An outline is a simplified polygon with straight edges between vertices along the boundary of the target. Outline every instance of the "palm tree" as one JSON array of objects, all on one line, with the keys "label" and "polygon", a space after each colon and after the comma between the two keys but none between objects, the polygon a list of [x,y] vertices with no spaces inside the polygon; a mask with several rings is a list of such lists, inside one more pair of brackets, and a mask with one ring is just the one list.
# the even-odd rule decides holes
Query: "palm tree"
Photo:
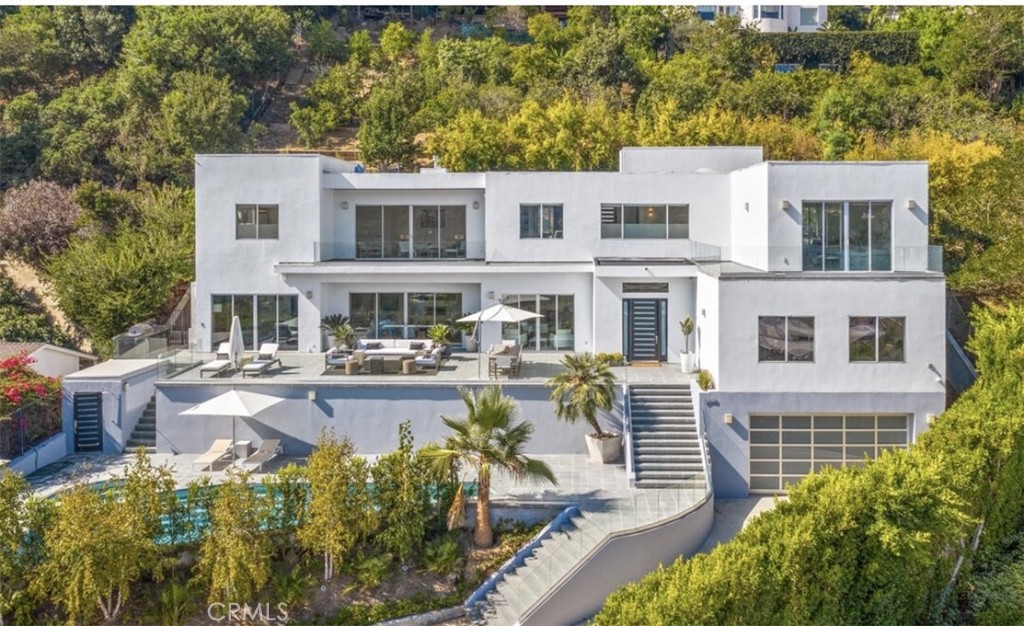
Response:
[{"label": "palm tree", "polygon": [[593,428],[595,437],[602,438],[605,434],[597,420],[597,411],[612,409],[615,393],[615,378],[608,363],[599,359],[592,353],[567,354],[560,362],[566,369],[548,381],[547,385],[554,388],[549,399],[555,403],[556,416],[573,424],[582,417]]},{"label": "palm tree", "polygon": [[[453,462],[460,462],[474,468],[477,473],[478,488],[474,542],[479,547],[489,547],[494,542],[490,516],[490,489],[492,468],[507,472],[517,479],[544,480],[557,485],[552,469],[544,462],[526,457],[522,450],[534,432],[532,423],[517,419],[518,406],[513,398],[503,395],[500,387],[494,385],[476,394],[460,386],[459,393],[467,408],[466,418],[442,417],[442,421],[454,432],[444,439],[442,447],[422,452],[433,461],[435,471],[444,474]],[[448,525],[450,529],[458,526],[465,509],[465,495],[461,481],[448,515]]]}]

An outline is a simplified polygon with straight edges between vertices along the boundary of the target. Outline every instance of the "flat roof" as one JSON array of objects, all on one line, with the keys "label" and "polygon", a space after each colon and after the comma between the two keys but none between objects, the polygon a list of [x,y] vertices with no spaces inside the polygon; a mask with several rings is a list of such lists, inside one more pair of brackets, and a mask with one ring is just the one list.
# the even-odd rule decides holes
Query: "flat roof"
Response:
[{"label": "flat roof", "polygon": [[134,374],[139,373],[157,366],[161,363],[161,359],[115,359],[100,363],[94,366],[66,375],[64,379],[117,379],[129,377]]}]

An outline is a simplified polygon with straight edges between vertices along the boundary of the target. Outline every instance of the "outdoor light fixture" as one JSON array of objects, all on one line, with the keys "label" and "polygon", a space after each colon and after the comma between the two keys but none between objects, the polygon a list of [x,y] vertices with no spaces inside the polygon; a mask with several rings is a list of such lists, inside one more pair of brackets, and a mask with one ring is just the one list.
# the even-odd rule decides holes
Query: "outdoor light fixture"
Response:
[{"label": "outdoor light fixture", "polygon": [[786,211],[794,209],[793,205],[787,200],[783,200],[781,206],[782,211]]},{"label": "outdoor light fixture", "polygon": [[912,200],[908,200],[908,203],[907,208],[912,211],[916,209],[920,208],[916,202],[917,201],[910,199]]},{"label": "outdoor light fixture", "polygon": [[731,425],[733,422],[734,417],[732,413],[725,413],[723,417],[723,420],[726,425]]},{"label": "outdoor light fixture", "polygon": [[472,206],[474,210],[479,210],[480,205],[479,201],[473,201],[473,202]]},{"label": "outdoor light fixture", "polygon": [[349,204],[347,200],[343,200],[340,205],[341,209],[346,210],[350,209],[349,208]]},{"label": "outdoor light fixture", "polygon": [[313,401],[317,400],[317,392],[318,391],[310,389],[312,390],[308,390],[307,394],[308,400]]},{"label": "outdoor light fixture", "polygon": [[926,421],[928,425],[934,425],[938,417],[934,414],[927,414]]},{"label": "outdoor light fixture", "polygon": [[313,293],[311,290],[307,290],[305,293],[306,298],[311,300],[313,297]]}]

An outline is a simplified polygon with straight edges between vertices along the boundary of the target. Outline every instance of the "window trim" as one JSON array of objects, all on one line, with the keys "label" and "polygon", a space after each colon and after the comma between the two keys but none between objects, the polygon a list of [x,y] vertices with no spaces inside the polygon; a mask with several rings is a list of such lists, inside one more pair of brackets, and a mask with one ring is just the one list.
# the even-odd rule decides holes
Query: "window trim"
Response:
[{"label": "window trim", "polygon": [[[906,316],[856,315],[848,315],[848,362],[852,364],[906,363],[907,361]],[[856,318],[869,318],[874,320],[874,350],[872,359],[860,359],[854,360],[851,352],[852,338],[849,333],[853,330],[852,320]],[[902,320],[901,327],[901,359],[881,359],[880,347],[881,325],[881,320]]]},{"label": "window trim", "polygon": [[[564,203],[520,203],[519,220],[520,220],[519,239],[564,239]],[[537,211],[533,218],[538,228],[538,236],[533,236],[523,231],[523,217],[524,211]],[[545,224],[549,224],[553,227],[549,230],[545,229]],[[558,229],[552,228],[556,225],[562,227]],[[551,219],[544,219],[549,215]]]},{"label": "window trim", "polygon": [[[280,238],[279,234],[280,230],[280,205],[267,203],[235,203],[235,240],[276,240]],[[277,217],[277,221],[272,223],[261,224],[260,217],[262,211],[272,209]],[[253,215],[253,220],[251,224],[240,222],[240,213],[244,210],[251,210]],[[254,228],[254,236],[240,236],[239,228],[243,226],[250,226]],[[261,226],[276,226],[273,236],[261,236]]]},{"label": "window trim", "polygon": [[[620,202],[622,203],[600,203],[600,239],[615,240],[690,240],[691,215],[689,203],[632,203]],[[665,237],[625,237],[625,208],[628,206],[663,208],[665,218],[664,223]],[[685,237],[671,237],[672,225],[680,225],[671,221],[672,209],[684,209],[686,219],[684,223],[686,230]],[[618,236],[606,236],[603,228],[607,225],[618,225]],[[615,222],[605,222],[605,217],[608,211],[613,211],[617,218]]]},{"label": "window trim", "polygon": [[[806,199],[801,200],[800,214],[801,218],[801,271],[836,272],[894,272],[895,244],[893,233],[893,224],[895,216],[895,202],[891,199],[876,199],[846,199],[842,200]],[[805,216],[809,205],[817,205],[819,228],[823,229],[826,220],[827,204],[838,204],[842,205],[841,226],[842,230],[841,243],[842,247],[841,262],[842,267],[837,269],[827,269],[825,249],[826,243],[824,234],[822,230],[821,253],[822,261],[820,267],[808,268],[803,265],[808,247],[805,241]],[[851,204],[868,204],[868,219],[866,230],[868,237],[867,253],[868,269],[850,269],[850,208]],[[873,209],[876,204],[889,204],[889,242],[887,248],[889,258],[888,269],[876,269],[872,267],[874,263],[873,230]]]},{"label": "window trim", "polygon": [[[815,363],[816,353],[815,346],[816,330],[816,317],[813,315],[760,315],[757,317],[758,333],[758,363],[778,364],[783,363]],[[785,357],[781,360],[774,360],[762,359],[760,354],[761,334],[761,320],[765,318],[782,318],[784,322],[783,330],[784,344],[783,351]],[[804,319],[809,319],[811,322],[811,359],[796,359],[791,357],[789,344],[790,334],[790,320],[795,318]]]}]

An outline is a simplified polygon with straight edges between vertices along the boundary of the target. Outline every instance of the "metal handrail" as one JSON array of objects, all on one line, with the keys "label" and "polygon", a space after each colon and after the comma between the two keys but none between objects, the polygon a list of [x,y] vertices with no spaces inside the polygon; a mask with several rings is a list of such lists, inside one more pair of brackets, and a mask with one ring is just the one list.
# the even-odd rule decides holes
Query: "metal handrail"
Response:
[{"label": "metal handrail", "polygon": [[634,463],[632,441],[633,436],[632,429],[631,401],[630,396],[630,389],[628,382],[622,384],[623,420],[623,439],[625,450],[625,466],[628,484],[631,487],[635,486],[636,477]]}]

